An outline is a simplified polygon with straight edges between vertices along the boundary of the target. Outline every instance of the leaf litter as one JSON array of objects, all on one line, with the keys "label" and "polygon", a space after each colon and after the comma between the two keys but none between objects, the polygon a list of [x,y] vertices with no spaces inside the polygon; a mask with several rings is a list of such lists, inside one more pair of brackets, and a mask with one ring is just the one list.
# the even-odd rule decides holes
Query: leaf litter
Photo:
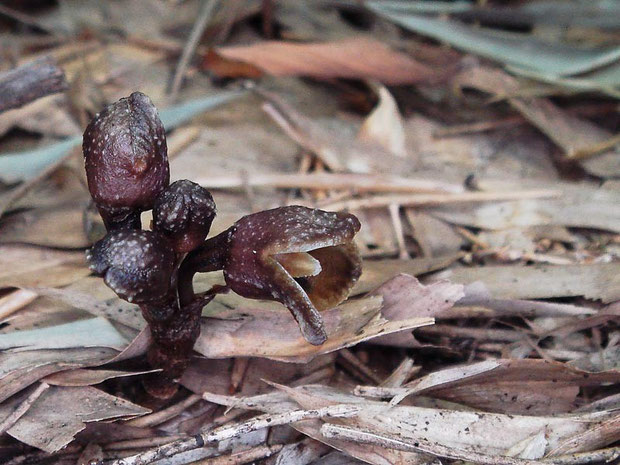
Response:
[{"label": "leaf litter", "polygon": [[[143,0],[108,5],[70,1],[40,11],[25,5],[6,11],[0,34],[17,44],[11,51],[24,64],[41,55],[54,55],[73,89],[0,114],[0,270],[0,459],[4,463],[313,463],[432,464],[459,461],[500,464],[611,462],[619,457],[620,337],[618,326],[620,231],[617,134],[618,24],[599,8],[616,8],[607,2],[558,4],[544,1],[473,4],[469,2],[322,2],[220,2],[199,41],[174,100],[166,87],[196,19],[199,1],[169,3]],[[117,298],[86,266],[82,251],[101,235],[101,221],[91,213],[82,174],[79,129],[102,105],[138,89],[150,94],[163,110],[174,176],[193,178],[212,191],[220,210],[212,229],[223,232],[237,217],[266,208],[294,204],[353,211],[363,222],[357,244],[364,257],[364,272],[347,302],[324,313],[329,338],[322,347],[305,344],[289,314],[278,304],[247,300],[234,294],[220,295],[203,312],[202,331],[178,395],[165,405],[154,403],[141,392],[141,379],[150,372],[145,359],[151,337],[138,308]],[[222,282],[221,276],[209,274],[195,278],[200,290]],[[112,22],[127,41],[109,32]]]}]

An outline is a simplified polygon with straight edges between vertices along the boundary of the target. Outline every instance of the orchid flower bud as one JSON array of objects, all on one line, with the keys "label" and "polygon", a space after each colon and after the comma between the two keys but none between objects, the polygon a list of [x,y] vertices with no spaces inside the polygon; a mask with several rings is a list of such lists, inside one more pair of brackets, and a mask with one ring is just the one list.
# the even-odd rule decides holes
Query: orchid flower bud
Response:
[{"label": "orchid flower bud", "polygon": [[117,230],[109,233],[101,240],[94,244],[92,248],[87,251],[87,257],[91,270],[100,275],[104,276],[105,283],[122,299],[139,304],[158,301],[169,295],[171,280],[175,266],[175,255],[167,240],[161,235],[155,232],[138,230]]},{"label": "orchid flower bud", "polygon": [[290,206],[263,211],[243,217],[225,234],[229,234],[229,248],[224,270],[225,282],[235,293],[248,298],[274,300],[285,305],[299,324],[302,334],[311,344],[320,345],[328,338],[319,311],[334,307],[345,299],[361,274],[361,260],[353,239],[360,228],[359,220],[351,214],[330,212],[298,206]]},{"label": "orchid flower bud", "polygon": [[153,228],[167,237],[177,253],[186,253],[192,251],[204,241],[209,231],[216,214],[216,207],[210,192],[199,185],[188,180],[181,180],[173,183],[157,197],[153,211]]},{"label": "orchid flower bud", "polygon": [[169,184],[169,170],[165,131],[156,109],[147,96],[139,92],[135,92],[127,98],[123,98],[107,107],[92,120],[85,131],[83,139],[83,150],[89,190],[108,230],[121,228],[140,229],[140,212],[152,209],[156,197]]}]

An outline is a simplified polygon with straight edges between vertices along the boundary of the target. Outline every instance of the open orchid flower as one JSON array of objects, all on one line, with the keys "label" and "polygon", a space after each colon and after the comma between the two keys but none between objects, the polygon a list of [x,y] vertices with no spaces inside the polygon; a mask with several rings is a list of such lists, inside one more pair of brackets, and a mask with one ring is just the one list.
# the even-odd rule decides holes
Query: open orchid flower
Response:
[{"label": "open orchid flower", "polygon": [[187,253],[199,246],[206,238],[216,214],[216,207],[210,192],[199,185],[188,180],[181,180],[173,183],[166,189],[160,193],[155,202],[153,210],[153,226],[155,230],[165,235],[169,240],[177,253]]},{"label": "open orchid flower", "polygon": [[91,121],[85,131],[83,139],[83,149],[88,184],[91,195],[103,219],[107,229],[131,228],[140,230],[140,212],[152,209],[156,196],[169,184],[169,170],[165,132],[155,107],[147,96],[139,92],[134,92],[128,98],[124,98],[108,106]]},{"label": "open orchid flower", "polygon": [[224,271],[226,283],[234,292],[245,297],[278,301],[286,306],[299,324],[303,336],[314,345],[321,345],[328,338],[319,311],[333,307],[344,300],[361,274],[361,260],[353,239],[361,225],[355,216],[344,213],[334,213],[298,206],[289,206],[260,212],[243,217],[228,232],[229,248]]}]

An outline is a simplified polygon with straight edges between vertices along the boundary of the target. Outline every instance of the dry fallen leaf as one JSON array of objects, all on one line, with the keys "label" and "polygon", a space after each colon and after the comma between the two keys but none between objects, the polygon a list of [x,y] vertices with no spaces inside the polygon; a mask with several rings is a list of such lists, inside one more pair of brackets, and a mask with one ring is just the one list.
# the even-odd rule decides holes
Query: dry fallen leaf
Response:
[{"label": "dry fallen leaf", "polygon": [[65,286],[89,274],[83,252],[64,251],[17,244],[0,244],[0,255],[2,259],[2,267],[0,271],[0,288],[8,287]]},{"label": "dry fallen leaf", "polygon": [[[383,43],[375,39],[364,37],[358,37],[336,42],[312,43],[274,42],[258,43],[246,46],[217,47],[215,50],[220,57],[251,64],[267,73],[277,76],[307,76],[322,79],[340,78],[373,79],[388,85],[409,84],[440,79],[446,72],[434,70],[406,55],[395,51]],[[232,66],[227,70],[219,61],[213,71],[234,71],[234,76],[238,76],[239,69]],[[202,65],[209,70],[209,58]]]},{"label": "dry fallen leaf", "polygon": [[322,312],[328,337],[327,342],[320,346],[312,346],[307,344],[299,332],[297,325],[285,309],[274,306],[270,309],[243,307],[226,312],[219,312],[215,318],[204,320],[201,329],[201,334],[195,345],[195,350],[209,358],[215,358],[239,356],[259,356],[279,360],[295,362],[307,361],[318,355],[348,347],[380,335],[407,330],[434,323],[432,318],[414,318],[391,321],[385,320],[380,313],[382,297],[372,297],[346,303],[336,308]]},{"label": "dry fallen leaf", "polygon": [[120,398],[91,387],[52,387],[42,395],[28,411],[7,433],[20,441],[41,449],[49,453],[56,452],[73,440],[73,436],[85,428],[87,423],[110,419],[133,417],[146,414],[149,410]]},{"label": "dry fallen leaf", "polygon": [[517,265],[453,268],[440,276],[457,283],[469,284],[476,281],[482,281],[486,286],[493,297],[508,299],[531,299],[574,296],[582,296],[594,300],[600,299],[604,302],[610,302],[620,300],[620,263],[615,262],[602,264],[561,266],[549,265],[527,266]]},{"label": "dry fallen leaf", "polygon": [[[582,152],[587,152],[612,139],[613,134],[599,127],[587,120],[571,115],[567,113],[547,99],[515,96],[519,91],[519,85],[517,80],[500,70],[480,66],[464,71],[455,77],[455,83],[460,86],[474,87],[493,94],[497,97],[507,98],[513,107],[563,149],[568,158],[575,158]],[[620,159],[617,144],[613,144],[603,153],[593,153],[593,157],[581,162],[585,169],[596,176],[605,177],[615,177],[620,175]]]}]

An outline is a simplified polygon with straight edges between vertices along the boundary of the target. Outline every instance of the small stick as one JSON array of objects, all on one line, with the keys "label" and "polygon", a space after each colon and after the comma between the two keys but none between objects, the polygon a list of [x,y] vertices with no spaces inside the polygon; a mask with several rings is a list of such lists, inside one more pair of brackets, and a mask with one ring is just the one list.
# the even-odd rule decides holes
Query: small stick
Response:
[{"label": "small stick", "polygon": [[399,212],[400,207],[396,204],[390,204],[388,207],[389,212],[395,235],[399,251],[399,259],[404,260],[411,259],[407,251],[402,223]]},{"label": "small stick", "polygon": [[195,22],[189,37],[184,47],[183,52],[178,62],[170,89],[171,98],[174,102],[178,94],[185,73],[190,61],[206,27],[218,3],[218,0],[203,0],[200,12]]},{"label": "small stick", "polygon": [[541,462],[557,465],[572,465],[596,462],[605,462],[610,463],[620,457],[620,447],[613,447],[609,448],[585,452],[581,452],[565,455],[545,458],[541,459]]},{"label": "small stick", "polygon": [[324,418],[344,418],[356,415],[359,410],[356,406],[339,404],[318,409],[308,410],[297,410],[276,414],[270,414],[260,415],[244,422],[239,423],[198,434],[190,438],[172,442],[152,450],[129,457],[112,461],[107,465],[143,465],[187,451],[203,447],[208,443],[218,442],[269,427],[289,424],[304,420]]},{"label": "small stick", "polygon": [[403,385],[410,377],[421,370],[421,366],[414,366],[414,360],[408,357],[406,357],[399,365],[390,375],[390,376],[380,383],[380,386],[388,388],[391,387],[399,387]]},{"label": "small stick", "polygon": [[249,358],[245,357],[238,357],[234,359],[230,383],[230,392],[232,393],[237,392],[242,383],[246,373],[249,363]]},{"label": "small stick", "polygon": [[196,394],[192,394],[182,401],[167,408],[157,412],[125,422],[125,424],[134,427],[147,427],[160,424],[174,417],[182,412],[186,409],[202,399],[202,397]]},{"label": "small stick", "polygon": [[364,376],[377,384],[381,383],[382,379],[376,374],[366,365],[352,352],[348,349],[343,349],[337,353]]},{"label": "small stick", "polygon": [[580,148],[572,153],[568,154],[571,159],[583,160],[611,149],[615,146],[620,145],[620,134],[617,134],[603,141],[597,143],[589,147]]},{"label": "small stick", "polygon": [[51,35],[58,35],[56,31],[41,23],[31,16],[0,4],[0,15],[4,16],[21,23],[27,26],[35,28],[43,32],[47,33]]},{"label": "small stick", "polygon": [[559,190],[539,189],[537,190],[532,190],[505,192],[467,192],[459,194],[429,194],[407,195],[379,196],[367,198],[355,199],[325,204],[321,204],[321,208],[332,210],[353,210],[367,208],[372,208],[387,207],[392,204],[397,204],[403,206],[418,206],[452,204],[474,202],[505,201],[544,198],[559,198],[562,194]]},{"label": "small stick", "polygon": [[420,178],[407,178],[395,176],[369,174],[317,172],[308,173],[305,164],[309,157],[303,157],[299,173],[248,173],[244,176],[240,175],[226,176],[209,176],[196,178],[196,182],[207,188],[214,189],[221,189],[242,188],[245,184],[254,187],[269,187],[297,189],[332,190],[350,189],[359,192],[428,193],[460,193],[464,190],[461,185]]},{"label": "small stick", "polygon": [[38,98],[66,90],[68,86],[64,73],[49,56],[27,64],[4,73],[0,74],[0,113],[13,108],[17,108],[38,99]]},{"label": "small stick", "polygon": [[219,457],[207,458],[192,463],[192,465],[239,465],[257,461],[258,460],[269,457],[281,451],[284,446],[281,444],[276,444],[271,446],[260,446],[228,455],[224,455]]},{"label": "small stick", "polygon": [[497,329],[465,327],[461,327],[445,324],[438,324],[417,329],[425,334],[450,337],[455,338],[469,338],[488,341],[488,340],[506,342],[517,342],[523,340],[524,335],[518,331],[505,329]]},{"label": "small stick", "polygon": [[189,435],[179,435],[161,436],[152,437],[117,441],[103,444],[103,448],[107,451],[119,450],[138,449],[151,448],[167,444],[173,441],[187,438]]},{"label": "small stick", "polygon": [[0,435],[4,434],[8,430],[26,413],[35,402],[50,386],[46,383],[42,382],[9,416],[0,423]]},{"label": "small stick", "polygon": [[0,320],[3,320],[35,300],[38,296],[38,294],[30,290],[24,289],[18,289],[3,297],[0,300]]}]

